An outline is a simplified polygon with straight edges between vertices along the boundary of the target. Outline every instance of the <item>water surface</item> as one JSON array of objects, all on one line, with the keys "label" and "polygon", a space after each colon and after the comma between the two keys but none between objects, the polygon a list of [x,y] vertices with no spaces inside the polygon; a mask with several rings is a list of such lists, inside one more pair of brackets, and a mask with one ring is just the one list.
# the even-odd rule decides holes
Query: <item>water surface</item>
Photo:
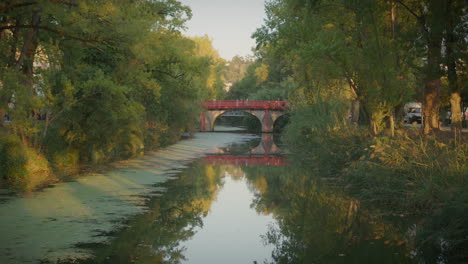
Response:
[{"label": "water surface", "polygon": [[53,261],[70,258],[87,257],[92,252],[76,246],[85,243],[99,243],[108,242],[111,238],[104,233],[122,228],[125,220],[134,215],[140,214],[148,210],[146,202],[151,192],[162,189],[154,184],[165,182],[185,168],[193,161],[218,146],[249,139],[250,135],[223,134],[215,133],[197,134],[194,139],[182,141],[165,149],[153,153],[149,153],[144,157],[114,164],[114,169],[104,173],[94,173],[80,178],[72,182],[60,183],[55,186],[22,198],[8,198],[0,203],[0,263],[37,263],[40,258]]},{"label": "water surface", "polygon": [[323,181],[309,169],[301,167],[284,157],[282,148],[276,145],[272,135],[257,136],[245,134],[205,133],[196,135],[195,139],[182,142],[167,149],[127,162],[116,164],[115,170],[102,174],[91,175],[70,183],[64,183],[29,198],[15,199],[0,205],[1,263],[34,263],[40,260],[44,263],[290,263],[416,263],[416,258],[412,244],[415,229],[402,218],[383,218],[376,212],[366,208],[358,201],[349,197],[331,181]]}]

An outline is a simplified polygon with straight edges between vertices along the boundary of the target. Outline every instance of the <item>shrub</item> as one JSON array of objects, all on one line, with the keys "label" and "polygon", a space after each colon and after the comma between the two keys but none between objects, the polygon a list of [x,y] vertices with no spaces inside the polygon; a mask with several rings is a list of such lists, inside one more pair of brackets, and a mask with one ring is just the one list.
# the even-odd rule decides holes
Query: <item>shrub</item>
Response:
[{"label": "shrub", "polygon": [[1,134],[0,137],[0,178],[4,180],[9,185],[17,189],[22,189],[26,187],[28,174],[27,166],[28,160],[27,153],[20,141],[19,138],[13,135]]},{"label": "shrub", "polygon": [[430,213],[440,205],[442,197],[454,187],[468,185],[468,165],[467,161],[468,145],[462,145],[455,147],[440,142],[434,138],[419,137],[411,138],[403,134],[396,138],[379,137],[372,139],[372,143],[366,150],[360,159],[352,162],[348,172],[346,180],[358,194],[359,198],[372,200],[391,209],[395,209],[417,213]]},{"label": "shrub", "polygon": [[0,133],[0,178],[5,182],[7,186],[20,191],[31,191],[36,189],[41,186],[46,185],[55,180],[52,172],[49,167],[49,163],[45,157],[37,153],[34,149],[26,147],[22,144],[18,137],[12,134]]}]

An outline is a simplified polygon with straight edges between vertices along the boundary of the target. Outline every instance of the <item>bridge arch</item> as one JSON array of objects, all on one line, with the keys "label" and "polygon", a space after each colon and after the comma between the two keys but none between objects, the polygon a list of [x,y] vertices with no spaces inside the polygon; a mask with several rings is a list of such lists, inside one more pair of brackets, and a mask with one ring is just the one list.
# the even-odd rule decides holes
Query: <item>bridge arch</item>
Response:
[{"label": "bridge arch", "polygon": [[281,132],[284,127],[289,123],[290,119],[290,114],[286,112],[281,115],[278,116],[274,122],[272,128],[275,133],[277,132]]},{"label": "bridge arch", "polygon": [[[286,114],[284,111],[268,110],[252,110],[246,109],[241,111],[257,117],[261,125],[261,132],[273,132],[274,125],[279,118]],[[202,119],[206,120],[201,123],[206,122],[202,125],[202,131],[209,131],[214,131],[214,126],[217,119],[224,114],[228,110],[209,110],[202,114],[201,120]],[[203,125],[204,125],[205,129],[203,130]]]},{"label": "bridge arch", "polygon": [[252,139],[246,142],[235,142],[218,148],[210,154],[213,155],[224,155],[257,156],[262,156],[281,155],[282,151],[280,147],[276,144],[275,135],[267,133],[265,133],[260,136]]},{"label": "bridge arch", "polygon": [[230,100],[224,101],[208,101],[203,104],[205,110],[201,113],[200,120],[200,129],[202,132],[209,131],[213,131],[214,127],[214,123],[218,117],[228,110],[238,110],[250,113],[258,118],[262,126],[262,132],[267,133],[273,132],[273,126],[276,120],[285,113],[288,109],[287,103],[284,101],[252,101]]},{"label": "bridge arch", "polygon": [[[221,118],[226,116],[227,114],[227,117],[240,117],[244,119],[245,120],[244,118],[250,118],[256,121],[252,121],[255,122],[255,131],[258,127],[258,129],[261,129],[262,125],[262,121],[255,115],[250,112],[251,111],[245,110],[236,110],[234,115],[231,110],[228,110],[223,113],[219,115],[214,119],[213,123],[213,127],[214,129],[217,124],[217,123]],[[251,125],[250,120],[249,121],[249,125]]]}]

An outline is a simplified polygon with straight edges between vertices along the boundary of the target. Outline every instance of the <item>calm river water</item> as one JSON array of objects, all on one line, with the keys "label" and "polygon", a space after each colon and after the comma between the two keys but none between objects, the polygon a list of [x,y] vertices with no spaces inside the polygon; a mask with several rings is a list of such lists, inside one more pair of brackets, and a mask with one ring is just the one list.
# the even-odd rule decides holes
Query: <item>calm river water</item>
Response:
[{"label": "calm river water", "polygon": [[83,177],[73,182],[62,183],[29,197],[4,199],[0,203],[0,263],[220,263],[416,263],[411,243],[412,227],[400,219],[387,219],[377,216],[362,206],[359,201],[350,199],[338,188],[313,176],[310,171],[290,165],[271,135],[262,136],[230,133],[203,133],[190,140],[185,140],[164,150],[149,154],[141,158],[115,164],[112,170]]}]

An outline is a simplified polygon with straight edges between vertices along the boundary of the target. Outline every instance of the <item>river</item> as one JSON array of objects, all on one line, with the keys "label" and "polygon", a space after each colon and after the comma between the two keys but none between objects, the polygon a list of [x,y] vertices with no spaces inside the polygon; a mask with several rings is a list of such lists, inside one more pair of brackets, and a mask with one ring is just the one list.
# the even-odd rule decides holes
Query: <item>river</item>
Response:
[{"label": "river", "polygon": [[0,201],[0,263],[234,263],[416,263],[416,254],[411,241],[413,234],[411,225],[399,217],[385,218],[362,206],[360,202],[349,197],[338,187],[313,175],[305,168],[298,167],[284,156],[284,150],[276,144],[272,135],[229,133],[198,133],[193,139],[185,140],[167,148],[132,160],[115,163],[110,170],[81,177],[74,181],[57,184],[27,197],[16,198],[6,197]]}]

